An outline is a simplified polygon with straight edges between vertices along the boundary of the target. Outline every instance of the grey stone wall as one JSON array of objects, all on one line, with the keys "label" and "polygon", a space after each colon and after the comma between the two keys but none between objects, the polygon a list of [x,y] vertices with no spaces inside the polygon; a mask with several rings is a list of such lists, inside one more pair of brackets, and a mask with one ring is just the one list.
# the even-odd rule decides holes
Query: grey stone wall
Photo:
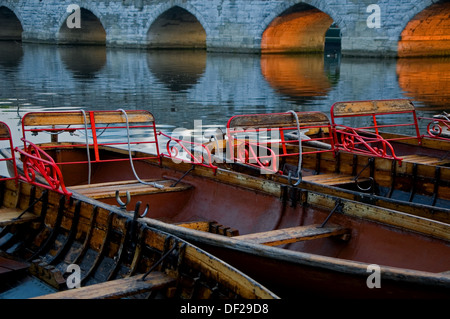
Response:
[{"label": "grey stone wall", "polygon": [[[134,47],[146,47],[148,43],[147,35],[151,25],[165,11],[175,6],[179,6],[194,15],[206,31],[206,43],[208,51],[259,52],[263,32],[274,18],[294,5],[302,2],[311,5],[328,14],[342,29],[342,54],[347,55],[380,56],[395,56],[397,51],[397,43],[406,24],[418,13],[437,0],[307,0],[302,1],[294,0],[147,0],[103,0],[97,1],[77,0],[0,0],[0,6],[5,6],[14,12],[22,24],[23,30],[22,37],[25,42],[57,42],[60,28],[70,14],[66,10],[69,4],[76,4],[92,12],[100,21],[106,32],[106,45],[111,46]],[[367,20],[371,13],[366,10],[370,4],[377,4],[380,9],[380,28],[368,28]]]}]

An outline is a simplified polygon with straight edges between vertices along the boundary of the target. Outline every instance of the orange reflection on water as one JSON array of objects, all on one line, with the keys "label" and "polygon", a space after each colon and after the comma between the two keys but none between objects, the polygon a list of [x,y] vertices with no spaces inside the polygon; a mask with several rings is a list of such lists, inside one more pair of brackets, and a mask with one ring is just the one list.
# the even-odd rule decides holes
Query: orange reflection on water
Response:
[{"label": "orange reflection on water", "polygon": [[325,34],[328,29],[331,25],[333,21],[327,14],[317,9],[310,9],[305,11],[296,12],[280,16],[274,19],[264,32],[261,41],[261,50],[263,53],[284,52],[319,52],[324,50]]},{"label": "orange reflection on water", "polygon": [[280,55],[265,55],[261,56],[261,72],[272,88],[281,93],[293,97],[304,97],[325,96],[332,86],[324,70],[324,55]]},{"label": "orange reflection on water", "polygon": [[437,56],[450,55],[450,2],[434,4],[418,14],[410,21],[401,34],[401,40],[398,44],[398,55],[401,57],[428,56]]},{"label": "orange reflection on water", "polygon": [[414,100],[421,101],[431,106],[436,107],[440,110],[449,110],[450,100],[450,57],[443,57],[441,58],[417,58],[399,59],[397,63],[397,72],[399,85],[403,91]]}]

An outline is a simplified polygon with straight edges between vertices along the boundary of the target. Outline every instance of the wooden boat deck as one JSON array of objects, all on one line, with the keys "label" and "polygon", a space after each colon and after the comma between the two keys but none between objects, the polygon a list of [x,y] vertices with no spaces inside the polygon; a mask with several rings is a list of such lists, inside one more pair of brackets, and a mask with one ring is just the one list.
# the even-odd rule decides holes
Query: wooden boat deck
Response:
[{"label": "wooden boat deck", "polygon": [[[16,224],[30,221],[35,220],[39,217],[34,214],[28,213],[28,212],[22,215],[23,211],[22,210],[18,208],[0,207],[0,227],[3,227],[10,224],[14,223]],[[19,218],[17,217],[22,216]]]},{"label": "wooden boat deck", "polygon": [[52,294],[36,297],[31,299],[116,299],[135,295],[165,288],[176,283],[175,279],[161,272],[156,271],[149,274],[142,281],[143,275],[138,275],[106,282],[89,286],[59,292]]},{"label": "wooden boat deck", "polygon": [[175,186],[170,186],[175,182],[171,180],[144,180],[144,182],[152,182],[164,186],[160,188],[154,186],[141,183],[135,180],[129,180],[127,181],[121,181],[80,185],[72,186],[69,188],[83,195],[95,199],[111,198],[115,196],[116,190],[122,196],[128,191],[131,196],[143,194],[153,194],[184,191],[193,188],[187,184],[179,183]]},{"label": "wooden boat deck", "polygon": [[414,163],[432,165],[432,164],[436,165],[439,165],[446,164],[442,159],[435,157],[423,155],[418,155],[415,154],[411,155],[403,155],[401,159],[405,162],[409,162]]},{"label": "wooden boat deck", "polygon": [[[342,174],[332,173],[324,173],[326,174],[322,174],[305,176],[302,178],[304,182],[305,181],[322,184],[324,185],[328,185],[332,186],[333,185],[339,185],[351,183],[355,183],[356,176]],[[370,180],[367,178],[359,178],[358,181],[359,182]]]},{"label": "wooden boat deck", "polygon": [[256,233],[234,237],[235,238],[242,240],[250,241],[254,243],[274,246],[302,241],[342,235],[350,234],[350,230],[341,226],[333,225],[321,227],[321,225],[315,224],[314,225],[302,226],[288,228]]}]

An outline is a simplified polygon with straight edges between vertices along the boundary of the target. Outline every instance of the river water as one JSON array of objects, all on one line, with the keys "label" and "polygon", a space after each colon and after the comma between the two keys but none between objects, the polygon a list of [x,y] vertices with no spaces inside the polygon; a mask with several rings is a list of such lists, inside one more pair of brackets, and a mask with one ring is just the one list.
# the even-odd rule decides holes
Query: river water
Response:
[{"label": "river water", "polygon": [[230,117],[238,114],[295,111],[322,111],[328,114],[332,104],[339,101],[377,99],[408,98],[414,101],[419,115],[430,116],[450,109],[450,58],[394,59],[384,59],[341,57],[339,53],[332,50],[319,55],[269,55],[208,53],[204,51],[177,50],[167,51],[128,50],[100,47],[60,46],[14,42],[0,42],[0,116],[11,128],[15,143],[20,143],[20,119],[26,112],[35,110],[80,109],[90,110],[125,109],[145,109],[153,113],[160,128],[194,128],[194,120],[201,120],[204,127],[224,127]]}]

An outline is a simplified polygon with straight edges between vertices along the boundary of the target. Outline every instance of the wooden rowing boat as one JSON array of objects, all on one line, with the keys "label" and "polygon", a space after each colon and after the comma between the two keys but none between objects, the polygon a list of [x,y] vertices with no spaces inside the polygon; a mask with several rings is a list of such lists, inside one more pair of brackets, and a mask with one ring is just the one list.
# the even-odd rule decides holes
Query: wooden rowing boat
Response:
[{"label": "wooden rowing boat", "polygon": [[[60,193],[28,183],[17,176],[0,179],[0,299],[22,299],[26,298],[47,299],[113,299],[117,298],[212,299],[277,299],[277,296],[249,277],[226,263],[174,235],[150,227],[138,219],[136,214],[125,213],[119,209],[85,198]],[[6,126],[0,122],[0,131],[10,133]]]},{"label": "wooden rowing boat", "polygon": [[[251,278],[215,257],[175,236],[151,227],[113,207],[74,196],[70,198],[21,181],[0,181],[2,190],[2,205],[0,209],[0,298],[77,299],[131,298],[232,299],[273,299],[278,297]],[[79,288],[76,281],[77,273]]]},{"label": "wooden rowing boat", "polygon": [[[326,114],[319,112],[295,112],[240,115],[234,116],[228,121],[225,136],[206,144],[213,157],[215,165],[243,173],[345,198],[361,201],[449,223],[450,219],[450,140],[436,134],[420,134],[414,107],[409,100],[340,102],[333,105],[331,123]],[[383,133],[382,130],[394,127],[412,127],[415,136],[392,133]],[[412,117],[412,124],[392,124],[398,116],[403,121],[406,114]],[[364,124],[357,127],[354,121],[366,115],[374,125]],[[353,126],[337,124],[338,119],[352,120]],[[389,116],[395,118],[387,123],[383,116]],[[302,137],[302,142],[299,146],[298,131]],[[428,132],[433,131],[428,124]]]},{"label": "wooden rowing boat", "polygon": [[[131,146],[140,147],[140,141],[122,141],[116,136],[134,136],[130,133],[134,128],[146,133],[144,141],[158,145],[153,116],[149,112],[131,111],[127,112],[113,111],[92,111],[85,117],[79,112],[59,113],[60,122],[51,114],[33,114],[34,130],[41,130],[45,123],[53,123],[46,130],[63,134],[86,128],[92,132],[91,136],[108,129],[102,122],[117,123],[111,129],[125,128],[125,133],[114,135],[114,139],[104,136],[91,139],[88,144],[58,141],[36,145],[28,142],[22,152],[21,170],[25,171],[31,184],[40,183],[39,179],[48,181],[47,186],[61,193],[100,202],[109,206],[117,206],[125,212],[134,210],[139,212],[140,219],[148,225],[188,240],[250,275],[281,297],[291,298],[316,296],[362,298],[450,298],[450,245],[450,225],[445,223],[296,187],[214,166],[202,160],[193,163],[179,162],[169,153],[131,150]],[[135,209],[139,202],[148,208]],[[143,122],[152,122],[145,128]]]}]

